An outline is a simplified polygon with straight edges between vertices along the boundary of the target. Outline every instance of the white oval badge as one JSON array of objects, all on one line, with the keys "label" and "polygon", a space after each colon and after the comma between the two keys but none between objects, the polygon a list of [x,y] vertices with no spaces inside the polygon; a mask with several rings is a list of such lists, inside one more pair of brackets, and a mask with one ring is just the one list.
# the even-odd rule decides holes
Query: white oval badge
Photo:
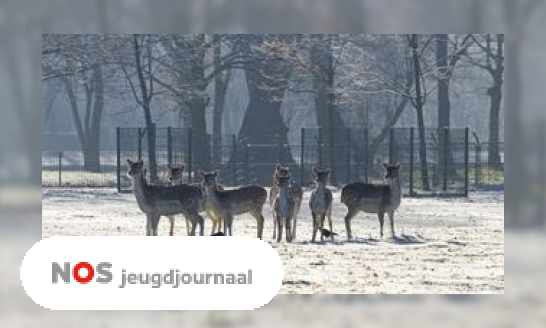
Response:
[{"label": "white oval badge", "polygon": [[140,237],[54,237],[41,240],[30,249],[23,260],[21,271],[22,284],[28,296],[41,306],[56,310],[248,310],[258,308],[269,303],[281,288],[283,275],[282,262],[277,252],[267,243],[257,238],[245,237]]}]

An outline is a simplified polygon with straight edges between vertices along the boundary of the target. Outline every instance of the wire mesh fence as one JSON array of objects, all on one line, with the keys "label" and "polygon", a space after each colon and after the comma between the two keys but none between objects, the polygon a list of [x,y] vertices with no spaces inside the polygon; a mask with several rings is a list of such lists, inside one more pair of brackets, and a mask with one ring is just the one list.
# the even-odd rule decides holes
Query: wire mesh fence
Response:
[{"label": "wire mesh fence", "polygon": [[504,142],[493,143],[489,142],[481,142],[475,133],[474,136],[474,143],[471,149],[470,157],[471,163],[470,172],[472,187],[473,190],[496,190],[504,188]]},{"label": "wire mesh fence", "polygon": [[[108,187],[113,188],[117,186],[117,151],[103,151],[96,153],[95,158],[87,159],[91,156],[84,153],[86,152],[70,150],[72,151],[42,151],[42,187]],[[90,170],[85,167],[85,161],[97,161],[99,165],[96,170]]]},{"label": "wire mesh fence", "polygon": [[[199,182],[198,170],[205,166],[196,159],[196,153],[206,147],[210,169],[219,170],[219,181],[226,186],[236,186],[248,184],[260,184],[266,186],[271,184],[274,165],[278,163],[289,166],[295,180],[305,186],[313,185],[312,168],[316,166],[332,169],[332,185],[340,187],[354,181],[384,183],[383,162],[400,163],[404,194],[411,196],[465,196],[471,190],[502,187],[504,183],[504,143],[493,144],[482,142],[471,136],[467,128],[454,128],[446,129],[428,128],[421,130],[415,127],[400,127],[391,129],[380,139],[364,128],[351,128],[338,131],[330,131],[318,128],[302,128],[296,142],[289,143],[283,136],[262,136],[258,142],[232,135],[223,135],[213,141],[210,135],[206,136],[207,147],[197,145],[191,128],[163,128],[128,127],[117,129],[117,151],[102,151],[98,153],[99,168],[90,172],[84,162],[90,160],[88,155],[80,151],[42,152],[42,185],[46,187],[115,187],[121,192],[131,192],[131,182],[126,174],[126,158],[144,160],[150,181],[156,184],[167,184],[167,164],[185,164],[184,182]],[[498,162],[490,159],[491,155],[499,152]]]}]

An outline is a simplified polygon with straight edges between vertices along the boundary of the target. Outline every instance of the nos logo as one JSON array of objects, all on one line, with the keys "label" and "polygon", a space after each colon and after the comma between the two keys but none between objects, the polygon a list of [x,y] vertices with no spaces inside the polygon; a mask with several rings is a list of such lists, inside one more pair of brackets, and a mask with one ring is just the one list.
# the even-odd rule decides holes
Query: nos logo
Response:
[{"label": "nos logo", "polygon": [[78,262],[71,270],[70,262],[64,262],[63,266],[56,262],[52,262],[52,283],[57,284],[60,278],[66,283],[70,283],[72,276],[76,282],[83,284],[87,284],[97,275],[96,282],[101,283],[108,283],[112,281],[113,275],[110,271],[112,264],[108,262],[101,262],[94,267],[89,262]]}]

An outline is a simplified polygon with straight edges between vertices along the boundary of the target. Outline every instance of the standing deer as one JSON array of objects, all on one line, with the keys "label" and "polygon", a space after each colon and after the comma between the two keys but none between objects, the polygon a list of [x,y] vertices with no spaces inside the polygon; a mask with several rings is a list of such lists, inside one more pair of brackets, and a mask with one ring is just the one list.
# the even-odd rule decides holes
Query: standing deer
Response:
[{"label": "standing deer", "polygon": [[[168,172],[167,176],[169,181],[170,181],[171,185],[183,185],[183,173],[185,169],[185,164],[168,164],[167,166]],[[171,226],[171,235],[174,228],[174,216],[170,216],[169,218]],[[190,186],[198,187],[202,189],[202,185],[199,183],[191,183]],[[190,229],[189,227],[190,223],[188,219],[186,219],[186,228],[189,234]],[[217,186],[219,190],[224,190],[224,187],[220,184]],[[204,208],[201,206],[198,212],[204,212]],[[218,228],[219,229],[221,228],[221,224]]]},{"label": "standing deer", "polygon": [[[168,180],[174,185],[179,185],[183,184],[182,179],[183,181],[183,173],[185,169],[185,165],[183,164],[175,165],[177,164],[169,164],[167,165],[168,171]],[[203,188],[202,187],[201,183],[192,183],[188,185],[195,186],[201,188]],[[225,188],[222,184],[218,183],[217,188],[220,190],[224,190]]]},{"label": "standing deer", "polygon": [[[294,204],[294,208],[292,212],[292,216],[291,221],[293,226],[292,229],[292,240],[296,240],[297,217],[300,209],[303,197],[303,190],[301,186],[291,179],[291,175],[289,171],[289,167],[283,167],[281,164],[277,163],[274,170],[273,177],[273,182],[272,187],[270,191],[269,197],[270,203],[270,207],[273,213],[273,206],[276,196],[278,192],[278,178],[286,175],[289,179],[288,186],[288,193],[291,199]],[[276,239],[277,225],[274,221],[273,239]]]},{"label": "standing deer", "polygon": [[380,226],[380,235],[383,239],[383,234],[384,214],[388,214],[393,239],[395,237],[394,222],[394,214],[401,204],[402,196],[400,176],[400,164],[388,164],[384,163],[383,165],[386,171],[386,179],[389,185],[376,185],[367,183],[357,182],[346,185],[342,190],[341,197],[341,202],[347,206],[348,212],[345,218],[345,222],[348,240],[352,239],[351,220],[361,211],[368,213],[377,214]]},{"label": "standing deer", "polygon": [[200,188],[185,185],[179,186],[161,186],[149,185],[146,180],[144,167],[142,160],[136,162],[126,159],[129,166],[128,175],[132,180],[134,194],[138,205],[142,212],[146,213],[146,236],[157,236],[157,231],[159,220],[161,216],[173,216],[179,214],[183,214],[192,224],[191,235],[195,235],[195,229],[198,224],[200,228],[200,235],[204,235],[204,220],[199,214],[199,208],[202,204],[203,194]]},{"label": "standing deer", "polygon": [[217,171],[211,172],[205,172],[200,170],[199,172],[202,178],[202,184],[204,191],[204,209],[213,221],[213,234],[217,225],[224,221],[224,234],[227,235],[228,229],[230,237],[232,234],[232,228],[234,216],[249,213],[257,220],[257,237],[262,239],[263,233],[264,218],[262,213],[263,207],[267,199],[267,192],[262,186],[246,186],[235,189],[227,190],[219,190],[217,187],[217,179],[218,175]]},{"label": "standing deer", "polygon": [[[331,217],[333,198],[332,193],[326,186],[328,182],[330,173],[330,169],[323,170],[317,168],[313,168],[313,172],[316,182],[315,190],[312,192],[309,203],[312,215],[313,225],[312,242],[315,242],[316,234],[318,231],[322,231],[326,216],[328,216],[330,231],[333,231],[332,226],[332,221]],[[324,236],[321,232],[321,239],[322,241]],[[332,234],[331,238],[334,238]]]},{"label": "standing deer", "polygon": [[274,201],[273,210],[275,222],[275,226],[278,228],[279,234],[278,232],[277,242],[282,241],[283,223],[286,227],[286,242],[292,242],[293,238],[293,232],[291,224],[291,221],[293,217],[293,212],[295,208],[295,204],[289,192],[289,182],[290,178],[289,175],[284,175],[282,176],[278,176],[277,181],[277,188],[278,186],[277,194]]}]

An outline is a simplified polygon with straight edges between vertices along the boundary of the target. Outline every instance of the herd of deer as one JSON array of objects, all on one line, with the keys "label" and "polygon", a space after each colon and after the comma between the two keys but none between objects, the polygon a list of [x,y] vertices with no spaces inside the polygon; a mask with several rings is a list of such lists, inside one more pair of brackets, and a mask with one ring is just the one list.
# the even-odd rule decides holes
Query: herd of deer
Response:
[{"label": "herd of deer", "polygon": [[[182,184],[182,176],[184,165],[168,166],[170,186],[155,185],[148,183],[143,161],[133,161],[126,159],[129,166],[128,174],[132,181],[135,198],[140,209],[146,216],[146,236],[157,236],[160,217],[165,216],[170,220],[170,236],[174,234],[174,216],[180,214],[185,217],[187,234],[195,237],[197,225],[199,229],[199,235],[204,236],[204,220],[200,213],[205,212],[212,221],[212,235],[232,235],[232,231],[234,216],[248,213],[257,220],[257,237],[262,239],[264,224],[263,208],[268,196],[267,190],[263,186],[251,185],[232,189],[228,189],[218,183],[218,171],[209,172],[199,171],[201,178],[201,184]],[[402,196],[399,170],[400,164],[385,164],[387,184],[380,185],[358,182],[351,183],[343,187],[341,194],[341,201],[348,209],[345,219],[345,226],[348,240],[352,240],[351,220],[360,212],[376,214],[379,220],[380,236],[383,237],[384,215],[388,215],[392,235],[394,239],[394,213],[400,205]],[[269,193],[269,203],[274,217],[273,240],[282,241],[283,227],[286,231],[286,242],[293,242],[296,238],[297,219],[303,198],[303,188],[291,179],[289,168],[276,163],[273,175],[273,183]],[[331,217],[332,213],[333,195],[327,187],[330,174],[330,169],[312,168],[316,184],[310,195],[309,204],[313,219],[312,242],[315,242],[317,232],[321,233],[321,241],[325,237],[334,237]],[[329,230],[324,228],[324,221],[328,216]]]}]

